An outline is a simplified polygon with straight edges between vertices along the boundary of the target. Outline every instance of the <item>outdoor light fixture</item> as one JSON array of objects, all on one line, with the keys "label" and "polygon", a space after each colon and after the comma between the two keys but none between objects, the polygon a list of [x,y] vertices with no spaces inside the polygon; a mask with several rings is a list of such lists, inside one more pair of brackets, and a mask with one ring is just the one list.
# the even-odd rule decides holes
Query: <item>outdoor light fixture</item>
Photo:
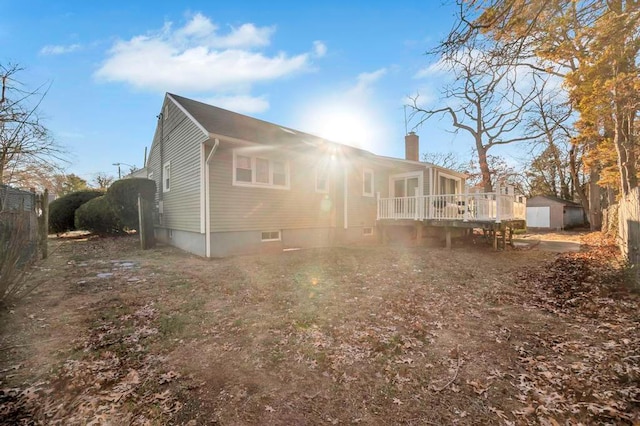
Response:
[{"label": "outdoor light fixture", "polygon": [[121,179],[121,167],[119,166],[123,165],[131,167],[136,167],[134,166],[126,163],[118,162],[116,163],[112,163],[113,166],[117,166],[118,168],[118,179]]}]

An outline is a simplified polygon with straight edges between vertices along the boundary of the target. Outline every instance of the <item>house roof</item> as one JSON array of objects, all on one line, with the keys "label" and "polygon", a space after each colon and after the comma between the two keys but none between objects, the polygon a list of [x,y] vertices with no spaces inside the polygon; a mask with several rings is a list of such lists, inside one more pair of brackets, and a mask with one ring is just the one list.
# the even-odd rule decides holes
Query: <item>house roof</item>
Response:
[{"label": "house roof", "polygon": [[581,203],[577,203],[572,201],[549,195],[538,195],[534,197],[532,197],[528,200],[532,200],[536,198],[542,198],[558,203],[568,206],[577,207],[582,207]]},{"label": "house roof", "polygon": [[409,163],[424,167],[436,167],[466,178],[466,174],[460,173],[428,163],[376,155],[369,151],[327,140],[317,136],[234,112],[167,92],[168,97],[191,116],[202,129],[213,137],[219,135],[247,142],[256,143],[273,146],[284,146],[291,149],[303,148],[339,147],[343,151],[369,157],[390,165],[397,162]]},{"label": "house roof", "polygon": [[330,145],[339,145],[365,154],[374,155],[368,151],[341,144],[313,135],[227,110],[173,94],[167,94],[171,98],[183,108],[210,134],[224,136],[248,142],[279,146],[287,146],[291,148],[298,146],[318,147]]}]

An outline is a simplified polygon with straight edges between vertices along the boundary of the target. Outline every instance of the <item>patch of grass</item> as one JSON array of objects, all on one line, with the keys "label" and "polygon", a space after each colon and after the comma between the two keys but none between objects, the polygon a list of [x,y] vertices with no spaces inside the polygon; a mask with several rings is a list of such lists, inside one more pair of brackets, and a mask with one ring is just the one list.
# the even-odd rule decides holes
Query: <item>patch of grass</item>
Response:
[{"label": "patch of grass", "polygon": [[184,330],[187,324],[188,324],[188,320],[186,316],[182,314],[175,314],[173,315],[164,315],[160,317],[159,322],[159,330],[162,335],[167,336],[175,336],[181,334]]},{"label": "patch of grass", "polygon": [[316,312],[306,311],[302,311],[297,318],[294,323],[296,328],[304,330],[308,329],[316,323],[318,316]]},{"label": "patch of grass", "polygon": [[178,280],[176,281],[171,282],[170,286],[172,289],[176,289],[183,290],[181,289],[187,290],[191,289],[193,284],[189,281]]}]

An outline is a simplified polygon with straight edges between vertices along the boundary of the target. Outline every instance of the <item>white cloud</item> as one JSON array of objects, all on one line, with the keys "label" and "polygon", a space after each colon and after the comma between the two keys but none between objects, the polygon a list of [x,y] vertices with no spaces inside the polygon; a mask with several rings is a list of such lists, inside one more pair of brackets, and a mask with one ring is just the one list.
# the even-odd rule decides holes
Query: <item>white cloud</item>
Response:
[{"label": "white cloud", "polygon": [[327,51],[327,47],[325,43],[321,41],[314,41],[313,43],[315,56],[318,57],[322,57],[326,55]]},{"label": "white cloud", "polygon": [[79,50],[82,46],[79,44],[73,44],[69,45],[47,45],[41,48],[40,53],[42,55],[59,55],[73,52]]},{"label": "white cloud", "polygon": [[440,76],[446,72],[446,67],[444,61],[439,61],[430,65],[419,70],[413,77],[415,79],[420,79],[437,76]]},{"label": "white cloud", "polygon": [[189,43],[189,41],[196,41],[205,46],[212,48],[242,48],[261,47],[269,45],[271,36],[275,31],[275,27],[257,27],[252,23],[246,23],[237,28],[232,27],[229,33],[225,35],[218,35],[219,27],[208,18],[200,13],[196,13],[183,27],[177,30],[172,33],[172,23],[165,24],[163,32],[177,41]]},{"label": "white cloud", "polygon": [[382,68],[375,71],[362,73],[357,76],[356,84],[352,88],[348,90],[347,95],[354,97],[360,97],[365,96],[369,94],[374,83],[376,82],[387,73],[386,68]]},{"label": "white cloud", "polygon": [[266,111],[269,107],[269,101],[264,97],[255,97],[248,95],[235,95],[233,96],[216,96],[204,99],[203,102],[236,112],[250,114],[260,113]]},{"label": "white cloud", "polygon": [[137,88],[162,91],[200,91],[245,92],[255,83],[273,80],[308,69],[310,52],[292,56],[282,52],[275,55],[269,55],[256,50],[268,45],[275,27],[257,27],[251,22],[232,29],[225,34],[220,34],[218,27],[207,17],[199,13],[192,16],[184,26],[174,29],[171,22],[166,23],[161,30],[118,41],[110,48],[106,59],[94,76],[100,80],[127,83]]}]

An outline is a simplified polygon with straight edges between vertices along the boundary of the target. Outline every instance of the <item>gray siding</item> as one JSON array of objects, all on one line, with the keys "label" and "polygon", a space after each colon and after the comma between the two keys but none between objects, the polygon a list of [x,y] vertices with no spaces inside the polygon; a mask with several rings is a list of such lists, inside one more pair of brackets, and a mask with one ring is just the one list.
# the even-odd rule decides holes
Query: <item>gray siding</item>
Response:
[{"label": "gray siding", "polygon": [[[377,205],[376,192],[380,190],[381,178],[384,173],[370,166],[364,162],[356,160],[352,162],[349,168],[348,183],[348,227],[375,227],[377,214]],[[367,168],[373,170],[374,174],[374,197],[363,196],[363,169]]]},{"label": "gray siding", "polygon": [[335,179],[330,179],[330,189],[329,194],[315,193],[315,163],[317,159],[311,156],[297,154],[280,151],[269,154],[275,158],[288,160],[290,173],[290,189],[280,189],[236,186],[232,185],[233,177],[233,153],[231,144],[221,141],[218,151],[214,155],[210,165],[211,211],[211,226],[212,232],[251,230],[262,231],[290,229],[323,228],[332,226],[335,207]]},{"label": "gray siding", "polygon": [[[162,109],[167,114],[163,122],[159,121],[148,162],[148,171],[152,173],[158,189],[158,200],[162,194],[163,202],[163,212],[161,222],[161,226],[173,229],[200,233],[201,229],[201,196],[200,192],[202,179],[201,170],[201,144],[209,138],[167,97],[165,105],[168,105],[168,110]],[[170,191],[164,193],[161,178],[160,137],[162,132],[160,126],[164,126],[164,138],[163,163],[170,162]]]}]

